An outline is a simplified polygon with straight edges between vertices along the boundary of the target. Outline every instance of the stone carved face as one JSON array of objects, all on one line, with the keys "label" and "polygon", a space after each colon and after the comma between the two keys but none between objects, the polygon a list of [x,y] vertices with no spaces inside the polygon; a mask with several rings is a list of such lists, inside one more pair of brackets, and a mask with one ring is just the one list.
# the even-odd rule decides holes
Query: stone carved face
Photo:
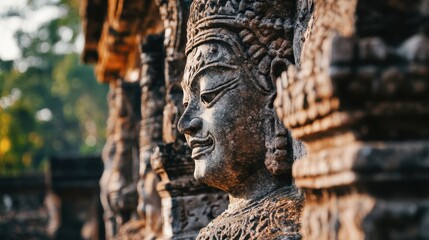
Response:
[{"label": "stone carved face", "polygon": [[184,133],[187,141],[192,150],[192,157],[195,161],[195,169],[194,176],[199,181],[228,192],[232,190],[260,168],[265,168],[264,161],[266,150],[265,145],[264,122],[268,101],[267,96],[261,93],[256,87],[254,78],[244,66],[245,60],[231,48],[229,44],[221,41],[208,41],[194,48],[188,55],[183,84],[184,94],[184,104],[186,108],[178,124],[179,130]]}]

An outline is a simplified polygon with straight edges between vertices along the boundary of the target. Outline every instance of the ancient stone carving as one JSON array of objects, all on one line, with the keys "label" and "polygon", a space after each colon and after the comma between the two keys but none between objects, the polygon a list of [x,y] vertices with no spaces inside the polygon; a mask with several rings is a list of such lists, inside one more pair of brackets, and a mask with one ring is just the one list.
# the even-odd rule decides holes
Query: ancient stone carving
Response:
[{"label": "ancient stone carving", "polygon": [[294,61],[292,43],[294,27],[293,22],[295,5],[293,1],[235,1],[197,0],[192,3],[188,25],[187,60],[182,86],[184,90],[183,104],[186,108],[178,124],[179,130],[185,134],[188,143],[192,150],[191,156],[195,161],[194,177],[199,181],[229,193],[230,203],[228,209],[221,215],[200,231],[198,239],[220,238],[225,239],[269,239],[282,238],[299,239],[300,214],[303,203],[302,193],[292,184],[291,167],[295,157],[303,151],[303,146],[291,138],[289,133],[282,125],[274,112],[273,103],[276,92],[273,80]]}]

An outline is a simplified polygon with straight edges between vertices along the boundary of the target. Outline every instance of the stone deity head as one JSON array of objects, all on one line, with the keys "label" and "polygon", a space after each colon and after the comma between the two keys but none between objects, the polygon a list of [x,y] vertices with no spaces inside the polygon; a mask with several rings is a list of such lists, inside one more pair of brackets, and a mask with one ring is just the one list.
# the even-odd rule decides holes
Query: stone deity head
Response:
[{"label": "stone deity head", "polygon": [[196,0],[192,3],[188,25],[187,60],[182,86],[184,91],[183,103],[186,108],[178,124],[179,130],[184,133],[187,141],[192,150],[192,157],[195,161],[195,170],[194,175],[197,180],[227,192],[232,196],[252,198],[280,185],[291,182],[291,167],[293,160],[293,144],[289,132],[283,127],[275,113],[273,104],[276,93],[274,81],[288,65],[294,62],[292,47],[293,27],[291,20],[294,11],[292,1],[282,0]]}]

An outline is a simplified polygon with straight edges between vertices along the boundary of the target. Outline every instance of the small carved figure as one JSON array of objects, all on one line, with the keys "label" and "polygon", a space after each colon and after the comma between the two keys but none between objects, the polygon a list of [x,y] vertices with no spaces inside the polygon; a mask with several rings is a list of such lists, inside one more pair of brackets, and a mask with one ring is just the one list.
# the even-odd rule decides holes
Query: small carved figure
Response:
[{"label": "small carved figure", "polygon": [[298,152],[303,151],[303,146],[291,138],[289,133],[280,122],[272,106],[276,92],[273,81],[293,60],[292,42],[293,28],[290,21],[292,14],[286,10],[291,9],[291,2],[258,0],[251,3],[245,0],[235,1],[197,0],[192,3],[188,25],[187,62],[183,82],[185,110],[178,124],[179,130],[184,133],[187,141],[192,150],[192,157],[195,161],[194,175],[197,180],[227,192],[230,198],[230,203],[226,211],[201,230],[198,239],[300,239],[299,231],[301,210],[303,203],[302,193],[293,185],[291,174],[291,166]]}]

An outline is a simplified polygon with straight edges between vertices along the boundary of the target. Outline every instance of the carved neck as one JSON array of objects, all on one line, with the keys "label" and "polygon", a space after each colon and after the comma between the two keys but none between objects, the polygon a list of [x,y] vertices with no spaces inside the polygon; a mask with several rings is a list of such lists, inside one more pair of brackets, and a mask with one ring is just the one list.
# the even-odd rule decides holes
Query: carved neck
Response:
[{"label": "carved neck", "polygon": [[241,208],[245,207],[249,203],[253,201],[257,200],[265,196],[271,192],[283,186],[290,184],[288,181],[281,181],[274,176],[264,167],[258,171],[254,174],[249,177],[243,182],[229,191],[229,197],[230,203],[227,211],[234,211]]}]

